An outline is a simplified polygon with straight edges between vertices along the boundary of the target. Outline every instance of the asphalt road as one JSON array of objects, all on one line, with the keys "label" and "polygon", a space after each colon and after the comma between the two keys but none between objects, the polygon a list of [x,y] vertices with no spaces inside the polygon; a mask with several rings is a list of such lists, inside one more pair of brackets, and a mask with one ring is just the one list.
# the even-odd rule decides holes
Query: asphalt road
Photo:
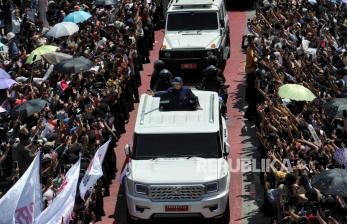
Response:
[{"label": "asphalt road", "polygon": [[[231,146],[231,152],[228,158],[234,161],[241,159],[248,159],[259,158],[259,154],[256,147],[257,143],[255,136],[255,128],[253,124],[244,120],[243,115],[245,109],[244,94],[245,87],[244,72],[245,56],[240,49],[242,36],[246,31],[246,23],[248,18],[254,15],[254,11],[229,11],[229,23],[231,34],[231,56],[227,63],[224,71],[227,81],[230,86],[228,90],[229,95],[228,108],[228,113],[229,119],[227,123],[229,134],[229,143]],[[269,223],[269,219],[259,212],[259,206],[261,206],[263,198],[263,191],[259,181],[259,174],[255,173],[250,173],[233,172],[231,177],[230,196],[230,223],[235,224],[244,224]],[[120,224],[126,224],[126,205],[123,191],[119,187],[119,181],[115,180],[110,189],[110,196],[104,199],[104,206],[106,215],[100,223],[109,224],[113,223]],[[131,114],[130,120],[126,128],[127,132],[122,136],[116,148],[118,170],[121,170],[124,163],[125,157],[123,148],[125,144],[132,142],[133,132],[137,110],[137,104],[135,109]],[[146,92],[149,88],[150,75],[152,71],[152,64],[146,64],[142,73],[142,85],[140,88],[140,93]],[[159,31],[156,34],[156,41],[154,49],[151,53],[151,62],[154,62],[158,57],[159,50],[162,43],[163,36],[163,32]],[[190,223],[194,220],[159,220],[151,223]],[[194,82],[195,77],[187,77],[187,75],[194,76],[194,73],[189,73],[183,77],[190,82]],[[207,223],[195,219],[193,223]],[[121,175],[118,172],[117,176]]]}]

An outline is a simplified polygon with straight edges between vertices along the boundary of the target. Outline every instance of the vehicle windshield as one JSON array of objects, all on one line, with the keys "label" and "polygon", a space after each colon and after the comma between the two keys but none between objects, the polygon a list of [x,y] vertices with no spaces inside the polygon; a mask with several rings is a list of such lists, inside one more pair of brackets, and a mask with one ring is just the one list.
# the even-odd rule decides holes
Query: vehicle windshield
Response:
[{"label": "vehicle windshield", "polygon": [[192,134],[135,134],[134,144],[133,159],[146,159],[153,158],[151,159],[166,157],[192,157],[215,158],[219,158],[223,155],[220,149],[220,139],[218,133],[196,133]]},{"label": "vehicle windshield", "polygon": [[214,30],[218,29],[218,20],[217,13],[215,12],[184,12],[182,13],[170,13],[168,14],[167,23],[167,30],[170,31],[179,31],[200,30]]}]

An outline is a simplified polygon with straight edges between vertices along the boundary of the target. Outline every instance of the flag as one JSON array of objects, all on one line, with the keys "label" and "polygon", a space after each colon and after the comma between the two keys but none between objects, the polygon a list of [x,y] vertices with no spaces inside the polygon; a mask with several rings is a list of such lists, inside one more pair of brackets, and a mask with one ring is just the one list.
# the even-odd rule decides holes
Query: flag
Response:
[{"label": "flag", "polygon": [[36,218],[35,224],[56,224],[69,223],[71,215],[73,211],[74,206],[77,187],[80,171],[80,160],[74,164],[69,170],[66,174],[59,189],[59,193],[57,195],[53,200],[53,202]]},{"label": "flag", "polygon": [[13,224],[32,224],[35,218],[41,213],[42,205],[42,195],[40,181],[40,153],[38,153],[34,159],[29,167],[22,176],[4,196],[0,200],[0,223]]},{"label": "flag", "polygon": [[103,161],[109,145],[110,141],[111,140],[109,140],[100,147],[96,152],[92,160],[89,164],[88,168],[79,186],[80,194],[80,198],[84,199],[86,192],[95,185],[98,179],[103,176],[102,165]]},{"label": "flag", "polygon": [[122,167],[121,174],[119,178],[118,179],[119,182],[122,183],[123,183],[124,178],[128,175],[129,175],[130,171],[129,167],[129,163],[131,160],[132,159],[128,156],[127,156]]}]

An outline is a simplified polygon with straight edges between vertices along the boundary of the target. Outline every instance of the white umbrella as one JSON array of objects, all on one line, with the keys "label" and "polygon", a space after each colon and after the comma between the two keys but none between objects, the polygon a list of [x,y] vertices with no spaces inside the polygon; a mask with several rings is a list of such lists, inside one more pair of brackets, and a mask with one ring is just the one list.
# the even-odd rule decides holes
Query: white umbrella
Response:
[{"label": "white umbrella", "polygon": [[6,112],[6,108],[5,110],[4,108],[0,106],[0,113]]},{"label": "white umbrella", "polygon": [[2,52],[7,53],[8,51],[8,47],[4,44],[0,42],[0,52]]},{"label": "white umbrella", "polygon": [[72,59],[73,55],[72,57],[71,55],[60,52],[49,52],[51,53],[44,54],[41,56],[45,59],[51,64],[56,64],[60,62],[65,60]]},{"label": "white umbrella", "polygon": [[77,32],[79,29],[78,25],[72,22],[63,22],[56,24],[53,28],[52,27],[48,33],[47,31],[47,35],[52,37],[57,38],[65,36],[69,36]]}]

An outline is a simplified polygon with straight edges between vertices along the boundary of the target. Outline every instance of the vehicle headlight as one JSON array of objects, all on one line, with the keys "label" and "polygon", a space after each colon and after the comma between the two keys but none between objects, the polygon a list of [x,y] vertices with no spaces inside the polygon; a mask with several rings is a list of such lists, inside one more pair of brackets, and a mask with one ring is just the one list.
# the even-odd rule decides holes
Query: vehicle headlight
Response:
[{"label": "vehicle headlight", "polygon": [[136,183],[134,185],[135,193],[138,194],[144,195],[148,195],[148,186],[144,184]]},{"label": "vehicle headlight", "polygon": [[214,52],[212,51],[207,51],[207,56],[210,56],[214,54]]},{"label": "vehicle headlight", "polygon": [[205,184],[206,193],[208,194],[211,193],[217,192],[219,188],[218,183],[219,182],[213,182],[211,183]]},{"label": "vehicle headlight", "polygon": [[170,57],[171,55],[171,53],[169,52],[165,52],[164,55],[166,57]]}]

